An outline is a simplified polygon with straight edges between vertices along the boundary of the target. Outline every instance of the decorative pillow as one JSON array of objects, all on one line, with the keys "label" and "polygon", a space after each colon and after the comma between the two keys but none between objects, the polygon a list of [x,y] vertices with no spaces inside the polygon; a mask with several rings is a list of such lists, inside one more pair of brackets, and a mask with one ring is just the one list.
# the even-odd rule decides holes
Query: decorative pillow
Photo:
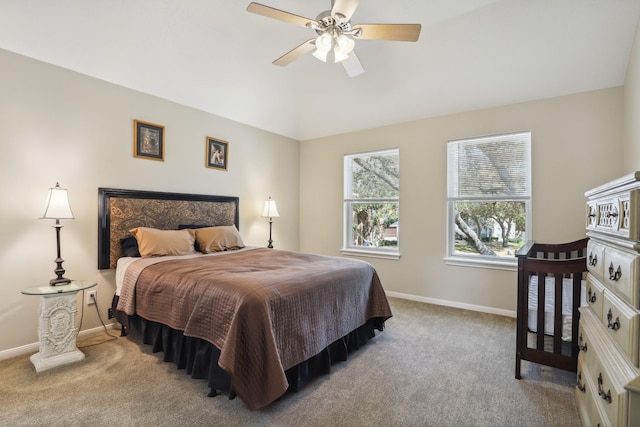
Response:
[{"label": "decorative pillow", "polygon": [[123,257],[140,257],[141,255],[138,248],[138,244],[136,239],[133,235],[120,240],[121,249],[121,253]]},{"label": "decorative pillow", "polygon": [[194,245],[195,239],[195,233],[193,229],[177,230],[162,230],[144,227],[139,227],[129,230],[137,241],[139,250],[142,257],[173,255],[185,255],[195,253]]},{"label": "decorative pillow", "polygon": [[201,252],[207,253],[238,249],[242,248],[245,246],[239,233],[235,226],[218,226],[214,227],[200,228],[195,230],[196,240],[197,243]]},{"label": "decorative pillow", "polygon": [[[213,227],[212,225],[192,224],[179,224],[178,226],[178,230],[189,229],[197,229],[202,228]],[[203,252],[199,246],[198,242],[196,241],[194,246],[196,251],[201,252]]]}]

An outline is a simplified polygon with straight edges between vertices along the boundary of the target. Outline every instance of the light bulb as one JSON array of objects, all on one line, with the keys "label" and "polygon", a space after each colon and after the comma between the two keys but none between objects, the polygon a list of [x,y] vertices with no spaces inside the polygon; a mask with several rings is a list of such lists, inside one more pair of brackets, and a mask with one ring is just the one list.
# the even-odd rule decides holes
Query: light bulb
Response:
[{"label": "light bulb", "polygon": [[348,55],[353,49],[355,44],[354,40],[346,35],[342,34],[336,38],[336,49],[340,50],[340,52],[341,52]]},{"label": "light bulb", "polygon": [[330,51],[332,47],[333,43],[333,39],[331,35],[327,33],[323,33],[316,39],[316,43],[315,44],[317,49],[326,52]]}]

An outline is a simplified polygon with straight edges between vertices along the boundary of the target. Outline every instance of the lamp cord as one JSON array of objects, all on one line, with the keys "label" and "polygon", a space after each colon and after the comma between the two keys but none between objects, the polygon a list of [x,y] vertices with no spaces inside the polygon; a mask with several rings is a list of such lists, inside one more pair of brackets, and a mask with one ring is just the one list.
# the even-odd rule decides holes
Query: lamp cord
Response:
[{"label": "lamp cord", "polygon": [[[107,328],[100,314],[98,304],[96,299],[94,299],[94,303],[98,317],[104,329],[106,334],[111,338],[105,341],[99,342],[94,344],[90,344],[77,348],[84,348],[102,344],[105,342],[117,339],[118,337],[109,333]],[[84,314],[85,291],[83,288],[82,293],[82,302],[81,306],[82,306],[81,312],[80,323],[78,329],[76,333],[76,337],[79,335],[83,320]]]}]

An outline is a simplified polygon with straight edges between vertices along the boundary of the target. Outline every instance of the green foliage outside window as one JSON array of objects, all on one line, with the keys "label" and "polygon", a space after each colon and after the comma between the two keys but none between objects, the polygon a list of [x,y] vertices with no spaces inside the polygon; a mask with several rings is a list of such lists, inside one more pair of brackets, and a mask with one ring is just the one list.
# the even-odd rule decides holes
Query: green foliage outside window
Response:
[{"label": "green foliage outside window", "polygon": [[348,238],[347,246],[375,248],[398,246],[399,202],[399,161],[398,150],[388,150],[379,152],[345,156],[345,201],[351,234]]}]

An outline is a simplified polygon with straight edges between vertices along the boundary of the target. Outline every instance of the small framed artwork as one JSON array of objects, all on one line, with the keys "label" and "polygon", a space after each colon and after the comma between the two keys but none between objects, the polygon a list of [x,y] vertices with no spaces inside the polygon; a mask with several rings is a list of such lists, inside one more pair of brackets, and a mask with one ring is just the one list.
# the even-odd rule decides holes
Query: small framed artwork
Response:
[{"label": "small framed artwork", "polygon": [[164,126],[137,120],[134,120],[134,157],[162,161],[164,161]]},{"label": "small framed artwork", "polygon": [[215,169],[226,170],[228,169],[229,143],[226,141],[210,137],[206,137],[206,167]]}]

